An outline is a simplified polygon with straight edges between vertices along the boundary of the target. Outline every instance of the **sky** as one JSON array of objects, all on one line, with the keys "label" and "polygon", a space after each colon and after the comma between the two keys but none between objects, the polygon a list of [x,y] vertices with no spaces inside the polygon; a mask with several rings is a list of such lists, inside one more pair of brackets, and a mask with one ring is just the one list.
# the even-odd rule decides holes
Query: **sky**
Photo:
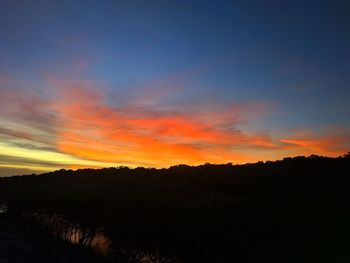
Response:
[{"label": "sky", "polygon": [[178,164],[229,163],[242,163],[280,159],[287,156],[309,155],[340,156],[350,151],[350,8],[349,1],[268,1],[137,1],[62,1],[34,1],[2,0],[0,11],[0,176],[37,173],[61,169],[93,168],[119,166],[167,167]]}]

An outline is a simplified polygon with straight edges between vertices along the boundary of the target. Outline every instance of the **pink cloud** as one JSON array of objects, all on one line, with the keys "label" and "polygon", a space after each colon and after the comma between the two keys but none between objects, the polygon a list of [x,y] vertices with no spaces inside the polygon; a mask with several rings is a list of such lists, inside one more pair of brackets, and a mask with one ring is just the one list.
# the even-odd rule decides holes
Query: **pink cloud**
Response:
[{"label": "pink cloud", "polygon": [[[18,138],[49,144],[58,151],[77,157],[97,161],[150,166],[167,166],[180,163],[197,164],[208,162],[218,163],[229,162],[239,163],[252,161],[281,158],[286,155],[298,155],[319,154],[335,156],[340,155],[347,151],[348,143],[350,137],[348,131],[337,132],[331,131],[322,135],[317,135],[311,132],[295,132],[281,139],[273,138],[266,133],[249,132],[241,128],[241,124],[252,122],[263,114],[268,114],[270,105],[259,102],[254,102],[226,105],[213,104],[206,107],[202,107],[195,105],[185,106],[180,109],[172,108],[155,108],[150,105],[135,106],[137,101],[112,106],[106,90],[91,82],[85,81],[70,81],[51,77],[48,84],[49,90],[43,95],[5,88],[0,88],[0,116],[14,123],[18,123],[33,129],[26,131],[19,131],[14,128],[1,129],[0,134],[4,134]],[[43,140],[34,130],[44,130],[49,136]]]}]

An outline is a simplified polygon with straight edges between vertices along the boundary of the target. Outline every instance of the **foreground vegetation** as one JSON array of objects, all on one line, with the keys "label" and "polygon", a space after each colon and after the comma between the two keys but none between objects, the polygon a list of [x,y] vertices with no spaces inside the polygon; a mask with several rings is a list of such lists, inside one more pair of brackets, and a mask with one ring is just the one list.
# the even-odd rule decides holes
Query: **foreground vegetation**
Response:
[{"label": "foreground vegetation", "polygon": [[[25,218],[29,222],[35,222],[54,235],[78,245],[87,247],[105,255],[115,262],[151,262],[247,262],[259,260],[261,262],[349,262],[348,250],[350,243],[350,159],[347,155],[339,158],[329,158],[316,156],[287,158],[281,161],[239,165],[215,165],[207,164],[195,167],[183,165],[162,169],[129,168],[125,167],[102,169],[62,170],[40,175],[17,176],[0,179],[0,202],[8,216]],[[108,237],[108,241],[98,247],[96,240],[101,236]]]}]

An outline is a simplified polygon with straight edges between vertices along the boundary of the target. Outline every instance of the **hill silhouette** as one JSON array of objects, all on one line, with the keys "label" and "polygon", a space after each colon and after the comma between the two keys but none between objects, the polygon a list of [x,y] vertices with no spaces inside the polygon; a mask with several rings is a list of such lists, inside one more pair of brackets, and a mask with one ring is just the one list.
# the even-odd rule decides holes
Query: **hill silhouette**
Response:
[{"label": "hill silhouette", "polygon": [[315,156],[287,158],[279,161],[239,165],[226,164],[220,165],[206,164],[198,166],[179,165],[164,169],[123,167],[100,169],[61,170],[40,175],[15,176],[0,179],[0,211],[8,217],[21,218],[30,224],[38,225],[48,232],[57,237],[102,254],[113,262],[329,262],[346,262],[350,260],[348,249],[350,229],[349,225],[350,215],[349,205],[350,197],[350,154],[335,158]]}]

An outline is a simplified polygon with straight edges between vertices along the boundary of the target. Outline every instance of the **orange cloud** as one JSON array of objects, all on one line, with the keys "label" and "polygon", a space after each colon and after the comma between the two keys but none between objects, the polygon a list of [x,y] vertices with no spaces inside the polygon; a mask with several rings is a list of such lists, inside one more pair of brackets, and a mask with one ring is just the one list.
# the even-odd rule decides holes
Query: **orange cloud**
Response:
[{"label": "orange cloud", "polygon": [[57,146],[60,151],[87,159],[120,163],[125,163],[137,165],[166,166],[179,163],[197,164],[205,162],[248,161],[249,157],[239,153],[235,147],[243,146],[261,148],[270,148],[275,146],[267,135],[247,135],[236,129],[230,129],[226,126],[227,116],[222,119],[222,123],[212,122],[211,118],[202,118],[185,112],[156,112],[125,107],[119,108],[107,105],[103,93],[96,93],[97,90],[83,86],[60,82],[58,98],[52,106],[57,113],[61,126],[57,132]]},{"label": "orange cloud", "polygon": [[332,129],[326,133],[328,134],[317,134],[313,132],[309,131],[298,131],[293,135],[280,141],[284,144],[284,148],[291,152],[304,155],[315,154],[329,156],[339,156],[349,151],[350,145],[350,135],[348,131],[341,129]]},{"label": "orange cloud", "polygon": [[[205,162],[220,163],[230,162],[240,163],[271,159],[278,159],[284,156],[318,154],[334,156],[341,155],[348,151],[350,135],[349,131],[330,131],[322,135],[306,132],[296,132],[281,139],[271,137],[265,133],[251,133],[238,128],[243,123],[253,121],[256,116],[267,109],[264,104],[251,102],[247,104],[220,106],[214,103],[205,108],[194,105],[175,109],[136,105],[136,101],[119,105],[113,105],[104,89],[94,88],[95,84],[84,81],[65,81],[51,78],[48,89],[43,96],[16,91],[6,88],[0,87],[0,120],[10,126],[0,129],[0,133],[14,147],[26,145],[27,149],[50,149],[79,159],[91,161],[91,166],[88,162],[85,167],[95,167],[112,164],[121,165],[162,167],[181,163],[192,164],[200,164]],[[84,167],[85,164],[72,162],[71,167]]]}]

